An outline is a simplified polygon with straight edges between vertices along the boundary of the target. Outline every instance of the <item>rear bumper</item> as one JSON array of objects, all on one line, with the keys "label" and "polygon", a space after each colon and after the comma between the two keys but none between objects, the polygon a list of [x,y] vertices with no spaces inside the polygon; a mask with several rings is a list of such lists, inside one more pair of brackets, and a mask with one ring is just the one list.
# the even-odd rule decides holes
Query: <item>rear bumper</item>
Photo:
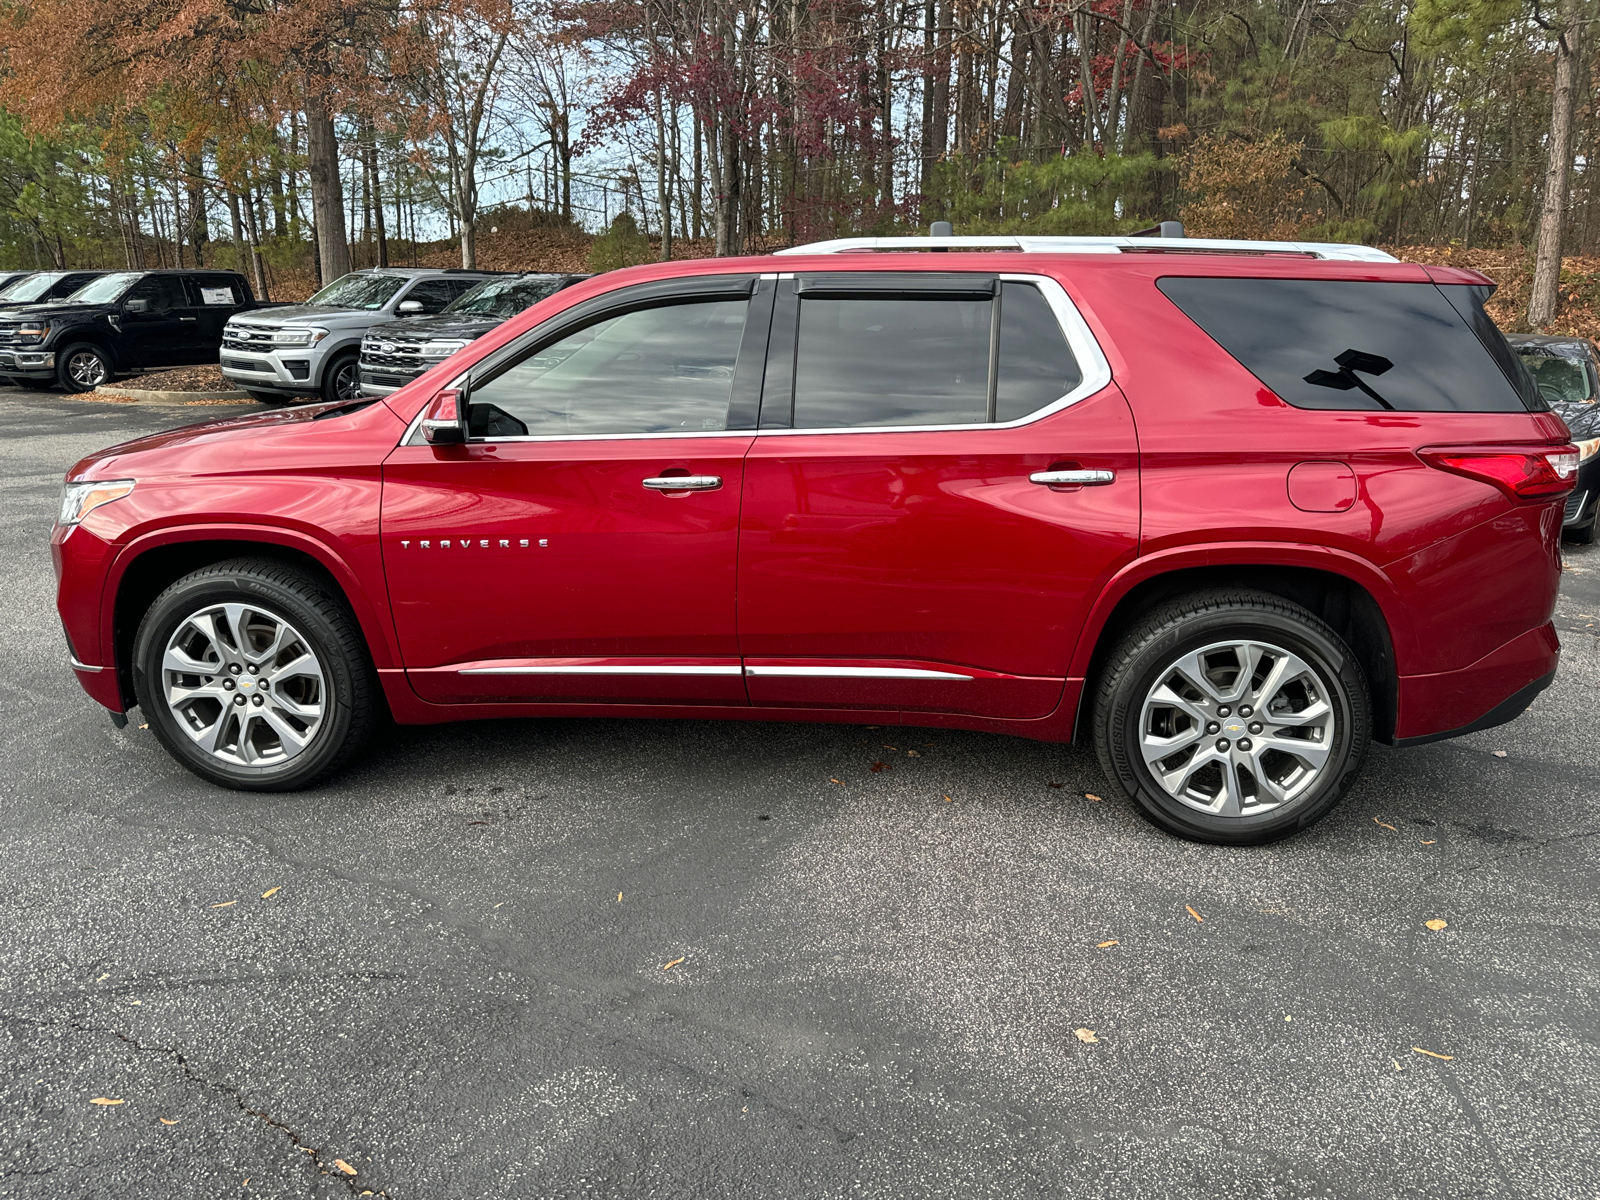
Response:
[{"label": "rear bumper", "polygon": [[1462,670],[1427,675],[1401,676],[1398,689],[1398,715],[1392,744],[1399,746],[1419,744],[1453,737],[1503,724],[1517,717],[1554,678],[1561,648],[1552,622],[1517,637]]}]

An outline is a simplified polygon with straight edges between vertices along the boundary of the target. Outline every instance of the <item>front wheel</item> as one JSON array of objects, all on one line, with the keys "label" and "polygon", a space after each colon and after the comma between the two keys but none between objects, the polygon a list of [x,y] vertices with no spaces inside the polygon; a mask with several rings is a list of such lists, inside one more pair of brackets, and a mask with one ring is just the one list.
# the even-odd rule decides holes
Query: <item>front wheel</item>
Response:
[{"label": "front wheel", "polygon": [[313,576],[268,559],[234,559],[203,568],[174,583],[156,599],[140,623],[133,648],[134,688],[150,727],[172,755],[200,777],[240,790],[285,791],[308,786],[343,766],[361,749],[374,728],[378,686],[361,635],[344,602]]},{"label": "front wheel", "polygon": [[346,402],[362,398],[358,354],[350,353],[333,359],[326,368],[321,388],[322,400],[329,402]]},{"label": "front wheel", "polygon": [[1335,805],[1359,773],[1370,734],[1370,701],[1365,676],[1351,651],[1325,623],[1303,608],[1270,594],[1223,590],[1187,597],[1158,609],[1127,634],[1106,663],[1092,717],[1098,759],[1113,785],[1156,825],[1185,838],[1214,844],[1251,845],[1275,840],[1315,823]]},{"label": "front wheel", "polygon": [[69,346],[57,355],[57,384],[65,390],[72,393],[90,391],[97,387],[112,382],[113,372],[111,363],[105,352],[96,346],[81,343]]}]

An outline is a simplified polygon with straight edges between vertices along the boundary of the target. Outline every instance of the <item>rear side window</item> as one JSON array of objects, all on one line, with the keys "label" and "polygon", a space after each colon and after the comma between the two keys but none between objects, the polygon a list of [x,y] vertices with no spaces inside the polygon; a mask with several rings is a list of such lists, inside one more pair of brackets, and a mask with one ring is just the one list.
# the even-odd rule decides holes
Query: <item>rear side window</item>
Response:
[{"label": "rear side window", "polygon": [[1543,404],[1529,401],[1449,297],[1431,283],[1179,277],[1158,280],[1160,290],[1247,369],[1290,405],[1306,409],[1485,412],[1523,411]]},{"label": "rear side window", "polygon": [[1011,281],[999,282],[997,296],[990,276],[991,295],[981,297],[970,292],[841,296],[801,294],[796,339],[793,404],[793,428],[843,428],[982,424],[1018,420],[1061,399],[1082,381],[1082,373],[1050,304],[1034,284]]}]

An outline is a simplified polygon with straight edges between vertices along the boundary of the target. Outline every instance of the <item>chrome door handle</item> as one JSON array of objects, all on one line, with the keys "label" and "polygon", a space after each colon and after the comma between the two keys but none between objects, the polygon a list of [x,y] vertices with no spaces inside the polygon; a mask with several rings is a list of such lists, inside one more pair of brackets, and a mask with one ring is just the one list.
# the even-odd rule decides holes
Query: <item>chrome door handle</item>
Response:
[{"label": "chrome door handle", "polygon": [[698,491],[718,489],[722,486],[722,477],[711,475],[686,475],[684,476],[658,477],[645,478],[642,482],[644,487],[660,491]]},{"label": "chrome door handle", "polygon": [[177,318],[183,322],[196,322],[198,317],[191,316],[185,316]]},{"label": "chrome door handle", "polygon": [[1077,486],[1100,485],[1111,483],[1115,478],[1115,471],[1100,469],[1074,469],[1037,472],[1030,475],[1028,480],[1035,484],[1050,486]]}]

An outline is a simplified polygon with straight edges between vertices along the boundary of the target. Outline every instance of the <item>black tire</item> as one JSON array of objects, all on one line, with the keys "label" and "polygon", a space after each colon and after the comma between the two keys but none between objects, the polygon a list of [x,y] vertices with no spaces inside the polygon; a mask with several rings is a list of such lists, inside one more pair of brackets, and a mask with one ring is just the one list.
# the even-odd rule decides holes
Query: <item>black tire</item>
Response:
[{"label": "black tire", "polygon": [[320,391],[323,400],[327,402],[348,401],[361,398],[361,386],[359,370],[359,352],[349,351],[332,359],[325,368]]},{"label": "black tire", "polygon": [[[1157,608],[1128,632],[1110,656],[1099,679],[1092,718],[1095,752],[1113,787],[1157,826],[1186,839],[1220,845],[1256,845],[1276,840],[1312,825],[1334,807],[1361,770],[1371,729],[1370,699],[1365,675],[1353,653],[1325,623],[1302,607],[1269,594],[1238,590],[1196,593]],[[1224,680],[1232,648],[1218,648],[1231,641],[1265,644],[1260,667],[1246,686],[1251,688],[1276,661],[1270,650],[1297,657],[1309,670],[1293,677],[1300,680],[1263,697],[1263,705],[1294,695],[1305,699],[1304,713],[1314,713],[1318,695],[1331,711],[1318,730],[1296,729],[1290,722],[1268,722],[1292,732],[1277,739],[1249,721],[1267,714],[1216,703],[1214,695],[1192,685],[1179,706],[1162,703],[1156,685],[1188,678],[1175,673],[1182,658],[1206,648]],[[1200,766],[1191,777],[1201,793],[1207,780],[1217,780],[1216,803],[1223,807],[1224,776],[1232,780],[1236,795],[1244,798],[1236,815],[1223,816],[1194,807],[1209,798],[1184,787],[1187,803],[1162,784],[1142,752],[1145,737],[1173,737],[1175,746],[1192,728],[1201,736],[1157,762],[1179,776],[1202,754],[1212,759],[1231,750],[1228,761],[1240,766]],[[1303,753],[1328,752],[1317,770],[1275,746],[1304,745]],[[1274,805],[1268,787],[1276,787],[1285,798]],[[1206,713],[1203,727],[1185,709]],[[1265,787],[1256,778],[1257,771],[1273,774]]]},{"label": "black tire", "polygon": [[1595,515],[1591,517],[1587,524],[1580,526],[1564,529],[1562,533],[1563,539],[1575,544],[1586,545],[1595,544],[1597,525],[1600,525],[1600,510]]},{"label": "black tire", "polygon": [[[203,568],[177,581],[157,597],[140,622],[132,651],[135,692],[150,728],[173,756],[194,773],[214,783],[241,790],[275,792],[305,788],[340,769],[362,750],[375,728],[381,703],[376,675],[357,623],[341,596],[310,574],[271,559],[238,558]],[[303,643],[321,672],[312,702],[321,704],[320,720],[299,751],[279,761],[255,765],[209,752],[180,724],[200,706],[215,705],[220,732],[215,740],[223,744],[231,727],[235,759],[258,757],[270,760],[274,736],[265,719],[294,720],[270,703],[274,694],[255,690],[271,670],[248,676],[234,671],[235,687],[220,656],[214,676],[238,711],[209,696],[194,703],[182,717],[168,704],[163,661],[170,640],[196,616],[226,604],[244,604],[287,627],[299,641],[287,641],[276,658],[261,661],[268,668]],[[277,695],[285,696],[296,681],[279,680]],[[247,686],[254,692],[248,703],[239,704]],[[308,704],[304,691],[295,696],[295,705]],[[222,727],[232,710],[234,726]],[[286,747],[280,738],[276,753],[283,754]],[[203,709],[196,724],[205,724]],[[211,675],[196,675],[210,683]]]},{"label": "black tire", "polygon": [[56,384],[71,394],[89,391],[95,387],[114,382],[114,370],[112,362],[106,351],[100,347],[89,343],[75,343],[56,353]]},{"label": "black tire", "polygon": [[288,405],[294,397],[280,393],[251,390],[246,390],[251,399],[261,404],[276,407]]}]

